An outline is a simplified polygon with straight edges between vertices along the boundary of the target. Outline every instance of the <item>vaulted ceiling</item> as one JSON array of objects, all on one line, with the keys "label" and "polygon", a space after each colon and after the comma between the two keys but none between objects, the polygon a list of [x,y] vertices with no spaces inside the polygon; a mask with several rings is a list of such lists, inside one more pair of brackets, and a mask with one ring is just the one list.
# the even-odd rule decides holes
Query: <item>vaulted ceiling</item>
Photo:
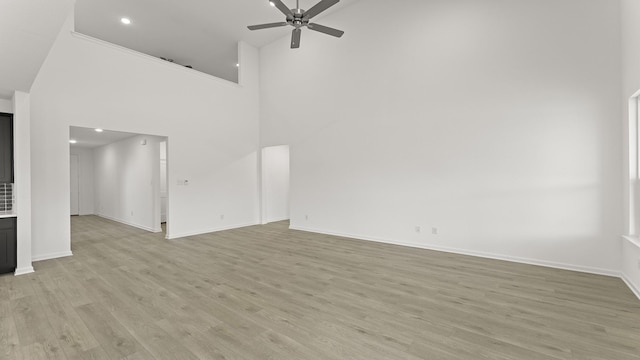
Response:
[{"label": "vaulted ceiling", "polygon": [[[197,70],[232,81],[237,81],[237,43],[241,40],[259,48],[282,37],[290,36],[291,27],[249,31],[247,25],[284,21],[284,16],[266,0],[1,0],[0,5],[0,46],[3,54],[0,58],[0,98],[11,98],[14,90],[29,92],[33,82],[65,20],[71,15],[75,3],[75,31],[150,55],[174,60],[177,64],[190,65]],[[320,19],[360,0],[340,0],[342,1],[315,19]],[[309,9],[320,0],[299,0],[301,9]],[[288,7],[295,8],[295,0],[282,0]],[[124,17],[131,19],[131,24],[126,26],[119,21]],[[340,26],[326,19],[323,24],[336,27]]]},{"label": "vaulted ceiling", "polygon": [[2,49],[2,56],[0,56],[0,98],[11,98],[14,90],[28,92],[36,76],[63,24],[73,8],[74,0],[1,0],[0,5],[0,49]]}]

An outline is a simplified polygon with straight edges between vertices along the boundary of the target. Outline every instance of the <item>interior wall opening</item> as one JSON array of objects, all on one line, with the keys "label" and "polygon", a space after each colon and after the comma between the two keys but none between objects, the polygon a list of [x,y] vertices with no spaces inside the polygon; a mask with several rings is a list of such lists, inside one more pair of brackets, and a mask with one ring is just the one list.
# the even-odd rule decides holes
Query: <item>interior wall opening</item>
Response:
[{"label": "interior wall opening", "polygon": [[[159,145],[160,147],[160,207],[160,218],[161,224],[166,226],[167,218],[167,195],[168,191],[167,184],[167,178],[168,174],[167,169],[167,141],[161,141]],[[166,234],[166,228],[165,231]]]},{"label": "interior wall opening", "polygon": [[289,200],[290,180],[290,150],[288,145],[282,145],[263,148],[261,153],[262,175],[262,224],[279,221],[289,220],[290,216]]},{"label": "interior wall opening", "polygon": [[[97,217],[121,223],[154,233],[165,233],[169,220],[167,206],[169,199],[169,190],[167,185],[168,161],[167,150],[168,138],[164,136],[132,133],[103,129],[77,127],[71,126],[69,131],[70,153],[70,215]],[[95,224],[106,224],[96,220]]]}]

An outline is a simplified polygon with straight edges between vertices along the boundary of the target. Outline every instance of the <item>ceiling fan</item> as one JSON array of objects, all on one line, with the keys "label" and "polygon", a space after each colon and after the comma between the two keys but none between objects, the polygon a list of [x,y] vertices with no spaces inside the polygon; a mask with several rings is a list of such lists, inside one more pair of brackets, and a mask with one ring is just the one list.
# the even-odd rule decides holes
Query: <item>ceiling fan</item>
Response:
[{"label": "ceiling fan", "polygon": [[339,2],[341,0],[322,0],[307,11],[300,8],[299,4],[299,0],[296,0],[296,8],[290,9],[280,0],[269,0],[270,4],[278,8],[286,17],[286,22],[271,23],[248,26],[248,30],[255,30],[285,26],[289,25],[295,28],[292,32],[291,44],[291,48],[300,48],[301,28],[306,27],[312,30],[340,38],[345,32],[330,27],[308,22],[314,17]]}]

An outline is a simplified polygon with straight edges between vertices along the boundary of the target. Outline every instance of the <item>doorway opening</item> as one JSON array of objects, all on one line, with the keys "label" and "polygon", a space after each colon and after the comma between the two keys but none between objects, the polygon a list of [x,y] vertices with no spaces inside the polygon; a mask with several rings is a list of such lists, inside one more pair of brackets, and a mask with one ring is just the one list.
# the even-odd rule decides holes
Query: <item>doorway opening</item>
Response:
[{"label": "doorway opening", "polygon": [[168,162],[167,150],[168,138],[164,136],[132,133],[101,129],[70,126],[70,215],[99,217],[155,233],[165,232],[168,221],[167,205],[169,200],[169,192],[166,181]]},{"label": "doorway opening", "polygon": [[290,149],[288,145],[282,145],[263,148],[261,153],[262,175],[262,223],[265,224],[278,221],[290,220],[290,207],[289,203],[290,181]]},{"label": "doorway opening", "polygon": [[160,165],[159,163],[160,177],[159,179],[160,183],[160,219],[161,225],[166,233],[167,212],[168,196],[167,178],[168,174],[167,167],[167,140],[159,142],[160,152]]}]

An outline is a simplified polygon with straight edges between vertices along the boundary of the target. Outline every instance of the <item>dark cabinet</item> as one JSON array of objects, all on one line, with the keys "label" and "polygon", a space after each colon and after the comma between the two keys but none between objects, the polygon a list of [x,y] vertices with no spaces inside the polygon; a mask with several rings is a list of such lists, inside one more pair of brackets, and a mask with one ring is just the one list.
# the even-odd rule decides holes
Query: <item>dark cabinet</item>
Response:
[{"label": "dark cabinet", "polygon": [[13,115],[4,113],[0,113],[0,183],[13,183],[14,179],[13,168]]},{"label": "dark cabinet", "polygon": [[16,267],[16,260],[17,256],[16,249],[17,240],[16,233],[16,218],[0,218],[0,274],[14,272]]}]

